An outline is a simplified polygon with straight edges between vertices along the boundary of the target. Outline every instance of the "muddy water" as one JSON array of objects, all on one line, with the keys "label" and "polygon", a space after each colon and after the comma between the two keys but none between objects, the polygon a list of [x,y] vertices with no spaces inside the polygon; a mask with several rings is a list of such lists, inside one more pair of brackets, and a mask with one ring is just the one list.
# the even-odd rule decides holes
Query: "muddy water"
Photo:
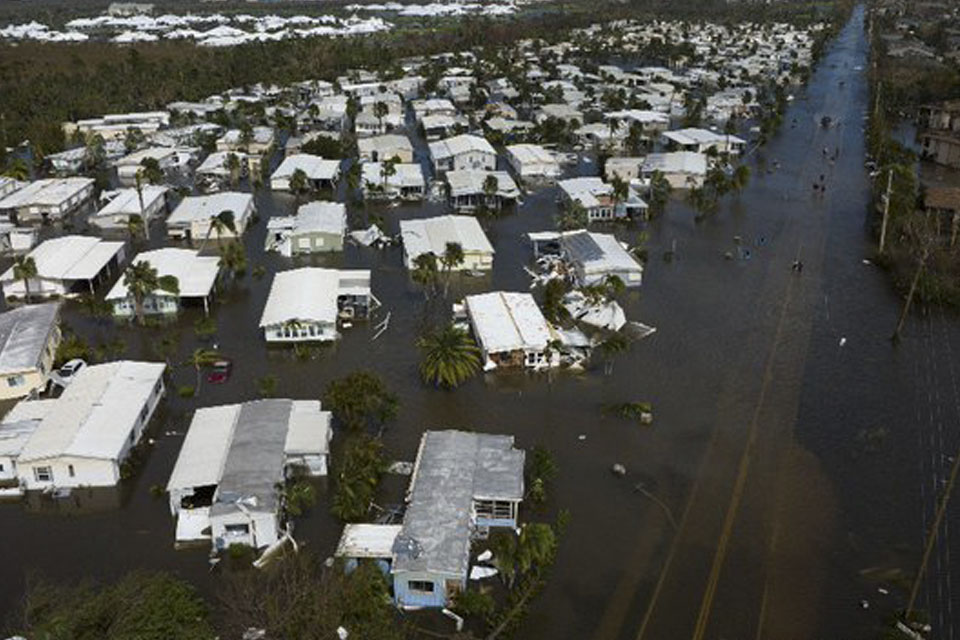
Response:
[{"label": "muddy water", "polygon": [[[901,599],[896,590],[884,597],[858,571],[870,567],[910,569],[915,563],[948,451],[955,449],[957,409],[951,343],[960,351],[960,326],[938,311],[911,323],[899,348],[888,343],[898,304],[882,273],[860,262],[870,251],[865,219],[868,184],[862,167],[865,45],[859,9],[805,89],[796,93],[781,132],[752,164],[754,178],[747,190],[723,203],[718,213],[700,222],[680,199],[648,229],[650,260],[642,290],[625,295],[627,315],[659,329],[615,361],[611,374],[483,376],[452,393],[424,389],[417,381],[415,338],[427,319],[422,296],[409,282],[397,248],[379,251],[349,246],[342,255],[294,261],[263,254],[264,225],[261,221],[245,238],[252,265],[265,265],[267,277],[246,277],[223,294],[214,309],[219,328],[214,342],[237,363],[232,381],[219,387],[203,386],[197,399],[170,397],[153,433],[155,441],[138,474],[118,492],[79,492],[71,502],[0,506],[0,536],[5,580],[0,583],[0,610],[15,606],[26,574],[36,570],[54,578],[111,577],[134,568],[170,569],[215,594],[217,575],[208,572],[203,551],[173,551],[173,522],[162,499],[151,498],[149,487],[166,483],[194,407],[256,398],[259,377],[277,375],[279,396],[316,398],[330,379],[355,369],[374,369],[401,397],[401,413],[383,437],[396,458],[411,459],[423,429],[457,427],[515,434],[521,447],[543,444],[554,450],[560,468],[552,501],[573,515],[550,580],[528,615],[519,638],[745,638],[865,637]],[[340,343],[307,362],[265,347],[256,328],[273,272],[301,264],[371,268],[376,296],[392,314],[389,329],[377,341],[365,323],[348,330]],[[529,194],[518,211],[484,223],[497,252],[493,275],[454,284],[460,293],[493,288],[527,290],[528,280],[521,268],[530,258],[522,233],[551,227],[555,188]],[[191,328],[200,311],[188,310],[177,324],[161,330],[118,329],[69,309],[67,322],[95,343],[122,337],[129,357],[151,357],[160,336],[179,336],[178,363],[198,344]],[[322,552],[331,552],[339,532],[322,491],[317,509],[297,523],[297,536]],[[949,540],[941,548],[922,603],[938,618],[949,602]],[[655,425],[644,429],[600,413],[606,403],[648,399],[656,409]],[[437,214],[443,207],[426,204],[377,210],[395,230],[399,219]],[[292,211],[292,197],[258,193],[261,217]],[[738,235],[750,259],[724,260]],[[371,210],[351,206],[351,224],[364,225]],[[193,384],[190,368],[177,368],[176,384]],[[616,479],[608,470],[615,461],[626,465],[628,476]],[[815,196],[810,186],[824,173],[827,192]],[[824,146],[841,153],[832,166],[821,155]],[[818,126],[822,114],[840,121],[832,130]],[[667,263],[660,256],[676,242],[677,259]],[[800,276],[789,267],[798,256],[805,266]],[[632,242],[638,229],[616,229]]]}]

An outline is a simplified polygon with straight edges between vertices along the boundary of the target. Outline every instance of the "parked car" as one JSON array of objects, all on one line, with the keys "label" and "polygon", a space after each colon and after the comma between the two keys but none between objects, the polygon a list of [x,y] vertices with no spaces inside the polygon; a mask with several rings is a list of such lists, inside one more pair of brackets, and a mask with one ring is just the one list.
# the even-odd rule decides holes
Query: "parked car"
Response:
[{"label": "parked car", "polygon": [[64,387],[82,370],[87,366],[86,361],[78,358],[69,361],[62,365],[57,373]]},{"label": "parked car", "polygon": [[225,359],[214,362],[207,377],[207,382],[214,384],[221,384],[227,382],[230,377],[232,369],[232,361]]}]

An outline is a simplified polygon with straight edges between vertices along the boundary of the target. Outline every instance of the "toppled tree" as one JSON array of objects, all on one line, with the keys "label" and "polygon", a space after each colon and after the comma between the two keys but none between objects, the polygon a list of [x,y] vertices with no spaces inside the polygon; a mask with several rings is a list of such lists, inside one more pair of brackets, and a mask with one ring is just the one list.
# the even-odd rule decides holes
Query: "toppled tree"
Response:
[{"label": "toppled tree", "polygon": [[331,410],[336,418],[350,430],[360,430],[366,427],[375,426],[382,429],[384,423],[396,416],[398,408],[398,397],[388,390],[382,380],[374,372],[358,371],[332,381],[326,387],[323,398],[323,404]]}]

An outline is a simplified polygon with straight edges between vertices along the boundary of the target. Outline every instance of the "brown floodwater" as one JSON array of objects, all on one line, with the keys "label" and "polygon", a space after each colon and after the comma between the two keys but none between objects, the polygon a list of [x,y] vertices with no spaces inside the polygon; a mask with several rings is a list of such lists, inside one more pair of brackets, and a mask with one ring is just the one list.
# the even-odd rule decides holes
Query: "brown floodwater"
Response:
[{"label": "brown floodwater", "polygon": [[[175,551],[167,501],[150,496],[150,487],[166,483],[194,407],[256,398],[258,378],[275,375],[281,397],[317,398],[328,381],[356,369],[376,370],[400,397],[401,412],[383,435],[391,457],[411,460],[423,430],[451,427],[514,434],[520,446],[547,445],[560,465],[548,511],[565,507],[572,516],[548,581],[516,637],[613,639],[734,638],[868,638],[905,597],[898,585],[872,579],[913,571],[957,437],[960,409],[953,344],[960,351],[960,322],[936,308],[915,315],[898,347],[888,341],[900,304],[882,271],[861,261],[871,255],[862,124],[867,104],[863,10],[858,8],[805,88],[796,90],[779,134],[749,160],[754,177],[742,194],[728,196],[715,214],[702,220],[678,197],[664,216],[647,225],[650,260],[642,288],[623,297],[628,317],[657,327],[658,331],[615,359],[609,376],[600,365],[583,374],[484,375],[451,393],[420,385],[414,339],[433,315],[401,264],[401,250],[349,247],[340,255],[293,261],[263,253],[264,218],[293,210],[293,198],[262,191],[256,195],[261,219],[245,238],[251,265],[264,265],[266,277],[247,276],[224,291],[213,310],[219,327],[213,342],[236,362],[233,378],[223,386],[204,385],[196,400],[169,396],[153,427],[154,442],[135,477],[116,491],[79,491],[66,501],[0,505],[0,537],[4,580],[0,582],[0,612],[13,610],[31,571],[62,581],[90,576],[107,580],[135,568],[171,570],[215,597],[219,574],[208,571],[205,551]],[[375,342],[371,325],[357,324],[337,344],[304,361],[283,350],[267,349],[257,327],[273,272],[301,264],[371,268],[374,292],[391,314],[389,329]],[[483,223],[497,251],[493,274],[453,284],[458,293],[496,289],[527,290],[530,253],[522,234],[552,227],[556,189],[528,193],[519,209]],[[94,344],[122,339],[127,357],[154,357],[160,336],[178,336],[178,363],[198,344],[191,327],[202,311],[191,308],[167,328],[142,330],[92,318],[70,305],[65,321]],[[956,508],[951,509],[920,602],[930,611],[937,638],[952,638],[950,579],[960,577],[950,555],[950,528],[960,525]],[[327,513],[328,495],[323,486],[315,510],[297,522],[296,536],[323,555],[332,552],[341,526]],[[400,219],[438,214],[442,205],[428,203],[390,208],[349,207],[352,226],[365,226],[371,212],[382,213],[394,231]],[[602,414],[606,404],[637,400],[652,401],[657,419],[649,428]],[[179,367],[173,385],[194,383],[192,369]],[[749,257],[726,260],[738,236]],[[632,242],[640,228],[615,227],[617,235]],[[810,188],[822,173],[828,188],[821,195]],[[609,472],[615,462],[628,469],[623,479]],[[823,157],[824,146],[840,154],[833,164]],[[838,123],[827,130],[819,125],[824,114]],[[790,268],[797,258],[805,265],[800,275]],[[676,243],[675,260],[661,258]]]}]

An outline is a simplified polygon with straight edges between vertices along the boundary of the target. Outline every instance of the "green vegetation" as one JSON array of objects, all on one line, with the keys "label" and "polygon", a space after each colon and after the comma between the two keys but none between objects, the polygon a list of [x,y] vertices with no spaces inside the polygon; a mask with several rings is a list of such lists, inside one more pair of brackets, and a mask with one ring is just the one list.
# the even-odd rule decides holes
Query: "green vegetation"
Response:
[{"label": "green vegetation", "polygon": [[316,492],[313,486],[304,478],[297,478],[286,486],[283,493],[285,502],[286,510],[289,515],[296,517],[300,516],[316,504]]},{"label": "green vegetation", "polygon": [[330,382],[324,391],[323,403],[345,427],[351,430],[358,430],[372,426],[382,428],[383,424],[396,416],[399,402],[397,396],[389,391],[381,379],[374,372],[358,371]]},{"label": "green vegetation", "polygon": [[526,499],[534,506],[539,506],[546,502],[549,486],[557,472],[557,465],[552,453],[547,449],[541,446],[535,446],[527,454],[524,473],[526,490]]},{"label": "green vegetation", "polygon": [[471,336],[465,331],[450,325],[432,330],[418,340],[417,344],[423,356],[420,364],[420,374],[425,383],[438,387],[455,388],[478,373],[481,367],[481,352]]},{"label": "green vegetation", "polygon": [[133,573],[112,584],[99,586],[89,583],[70,585],[40,579],[29,582],[18,621],[13,626],[21,633],[31,638],[95,638],[103,640],[212,640],[216,635],[208,619],[208,608],[192,586],[167,573]]},{"label": "green vegetation", "polygon": [[387,465],[383,456],[383,446],[380,440],[364,434],[359,434],[351,437],[345,446],[339,461],[335,461],[334,472],[336,487],[332,502],[331,510],[336,517],[347,522],[359,521],[366,517],[373,502],[381,476]]}]

